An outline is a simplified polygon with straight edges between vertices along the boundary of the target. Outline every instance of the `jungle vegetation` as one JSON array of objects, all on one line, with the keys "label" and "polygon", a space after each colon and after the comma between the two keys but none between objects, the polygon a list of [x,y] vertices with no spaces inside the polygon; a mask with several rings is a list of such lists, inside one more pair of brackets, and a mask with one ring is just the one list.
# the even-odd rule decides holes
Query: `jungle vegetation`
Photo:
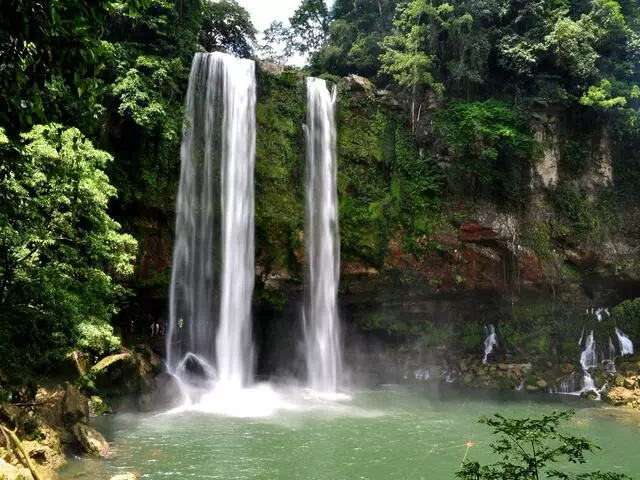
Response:
[{"label": "jungle vegetation", "polygon": [[[78,347],[98,356],[120,347],[111,321],[130,296],[143,288],[166,286],[166,270],[151,278],[140,274],[141,259],[148,247],[149,227],[171,233],[178,173],[183,104],[191,59],[195,51],[221,51],[283,65],[294,54],[307,55],[306,67],[286,66],[280,75],[260,67],[256,180],[256,247],[266,268],[297,268],[304,214],[300,167],[303,155],[300,125],[304,119],[303,75],[314,74],[340,85],[340,217],[344,257],[383,267],[390,241],[399,235],[407,248],[417,253],[442,219],[442,206],[455,200],[487,200],[519,213],[530,203],[531,170],[539,148],[534,132],[535,120],[549,111],[557,117],[562,130],[561,161],[569,178],[585,169],[586,156],[582,150],[603,128],[616,142],[616,185],[597,197],[570,182],[557,190],[553,200],[567,233],[588,235],[601,201],[636,202],[640,156],[640,12],[636,0],[335,0],[330,8],[323,0],[303,0],[290,19],[272,24],[266,32],[257,32],[246,10],[234,0],[5,0],[0,20],[0,368],[46,370]],[[356,74],[371,81],[371,91],[351,96],[341,77]],[[553,231],[539,244],[553,240]]]}]

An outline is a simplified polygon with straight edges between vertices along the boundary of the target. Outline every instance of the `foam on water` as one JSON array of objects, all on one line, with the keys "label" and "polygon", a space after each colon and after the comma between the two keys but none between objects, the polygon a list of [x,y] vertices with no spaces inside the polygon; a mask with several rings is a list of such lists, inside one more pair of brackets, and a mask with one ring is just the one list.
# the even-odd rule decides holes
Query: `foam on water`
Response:
[{"label": "foam on water", "polygon": [[275,386],[269,383],[260,383],[248,388],[231,389],[226,387],[216,387],[202,392],[200,396],[194,395],[193,386],[186,387],[192,389],[187,398],[192,399],[164,413],[168,415],[183,414],[187,412],[195,412],[241,418],[263,418],[274,417],[280,412],[306,412],[318,410],[348,415],[363,416],[379,415],[375,412],[365,412],[350,405],[354,395],[343,393],[331,393],[314,391],[308,388],[295,386]]}]

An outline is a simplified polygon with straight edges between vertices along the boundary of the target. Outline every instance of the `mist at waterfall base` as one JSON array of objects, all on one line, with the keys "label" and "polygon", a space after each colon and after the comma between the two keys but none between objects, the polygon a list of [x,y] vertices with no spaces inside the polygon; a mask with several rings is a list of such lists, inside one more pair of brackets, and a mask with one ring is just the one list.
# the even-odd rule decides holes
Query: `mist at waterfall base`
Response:
[{"label": "mist at waterfall base", "polygon": [[303,315],[310,390],[302,392],[288,388],[276,392],[270,384],[254,384],[254,352],[251,335],[251,307],[255,272],[254,229],[254,192],[256,79],[254,62],[219,53],[199,53],[194,56],[188,87],[181,151],[181,171],[176,210],[176,233],[170,289],[169,318],[166,343],[167,367],[180,391],[180,404],[172,413],[188,410],[239,416],[267,416],[282,408],[297,409],[296,402],[317,396],[323,399],[347,399],[337,393],[341,367],[337,305],[337,286],[339,279],[339,243],[337,222],[335,100],[323,80],[309,79],[308,84],[309,111],[306,131],[308,155],[307,194],[307,255],[309,267],[305,288],[308,292]]}]

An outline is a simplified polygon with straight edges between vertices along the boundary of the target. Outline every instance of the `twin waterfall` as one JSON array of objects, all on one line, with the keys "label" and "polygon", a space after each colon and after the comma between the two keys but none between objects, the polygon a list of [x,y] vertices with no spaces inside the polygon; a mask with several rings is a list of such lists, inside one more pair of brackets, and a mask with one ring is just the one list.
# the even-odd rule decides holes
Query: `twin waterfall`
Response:
[{"label": "twin waterfall", "polygon": [[[197,403],[212,391],[238,391],[253,385],[254,355],[251,328],[251,308],[255,274],[254,251],[254,192],[256,80],[254,62],[219,53],[197,53],[193,60],[186,101],[186,116],[182,134],[180,182],[176,210],[176,224],[166,343],[167,367],[182,387],[186,403]],[[308,109],[306,130],[307,152],[307,205],[306,245],[308,265],[305,308],[303,312],[309,387],[324,393],[336,393],[341,366],[336,298],[339,275],[339,249],[336,183],[336,140],[334,99],[323,80],[308,79]]]},{"label": "twin waterfall", "polygon": [[252,382],[253,357],[251,338],[251,301],[254,279],[254,197],[253,178],[255,151],[255,103],[256,99],[254,63],[225,55],[197,53],[194,58],[190,75],[186,103],[186,119],[182,132],[180,185],[177,199],[175,240],[170,291],[169,320],[166,351],[169,371],[182,376],[187,372],[204,375],[205,379],[232,388],[240,388]]},{"label": "twin waterfall", "polygon": [[341,362],[339,340],[339,322],[337,310],[337,289],[339,281],[339,242],[336,173],[335,89],[330,93],[324,80],[307,77],[307,97],[308,101],[306,133],[307,168],[306,175],[306,216],[305,239],[307,267],[305,309],[303,314],[308,377],[311,390],[332,394],[337,391]]}]

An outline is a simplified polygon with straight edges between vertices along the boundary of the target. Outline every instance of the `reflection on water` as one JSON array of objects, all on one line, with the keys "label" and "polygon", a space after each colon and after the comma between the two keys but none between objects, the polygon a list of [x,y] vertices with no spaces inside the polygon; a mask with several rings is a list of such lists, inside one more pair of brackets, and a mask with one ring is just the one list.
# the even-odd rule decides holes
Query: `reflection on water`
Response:
[{"label": "reflection on water", "polygon": [[578,413],[568,428],[577,434],[586,436],[602,447],[601,451],[589,457],[587,466],[565,466],[566,471],[575,472],[603,469],[631,475],[640,468],[636,447],[640,439],[640,417],[570,397],[534,397],[530,395],[504,392],[488,395],[451,389],[418,390],[396,386],[387,386],[378,390],[354,393],[351,399],[337,402],[311,397],[302,390],[278,390],[278,395],[294,408],[280,409],[270,416],[258,418],[240,418],[193,411],[154,415],[117,415],[98,419],[97,426],[112,443],[115,454],[113,459],[105,461],[73,461],[63,473],[62,478],[98,479],[126,471],[138,471],[144,478],[235,479],[436,479],[453,478],[470,443],[468,459],[490,461],[490,430],[476,422],[478,416],[499,412],[507,416],[535,416],[558,409],[575,408]]}]

